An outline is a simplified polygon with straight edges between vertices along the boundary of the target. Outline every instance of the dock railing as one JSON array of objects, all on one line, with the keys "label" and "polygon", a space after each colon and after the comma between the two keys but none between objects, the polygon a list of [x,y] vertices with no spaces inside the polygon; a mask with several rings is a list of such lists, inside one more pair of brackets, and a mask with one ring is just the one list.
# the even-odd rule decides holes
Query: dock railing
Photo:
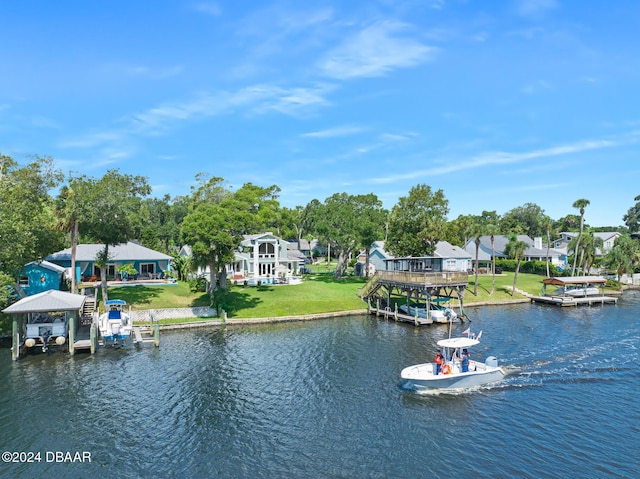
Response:
[{"label": "dock railing", "polygon": [[434,285],[432,286],[459,284],[468,284],[468,274],[465,272],[455,272],[451,271],[437,272],[418,272],[381,270],[376,273],[378,275],[378,282],[384,282],[400,284],[423,285],[425,286]]}]

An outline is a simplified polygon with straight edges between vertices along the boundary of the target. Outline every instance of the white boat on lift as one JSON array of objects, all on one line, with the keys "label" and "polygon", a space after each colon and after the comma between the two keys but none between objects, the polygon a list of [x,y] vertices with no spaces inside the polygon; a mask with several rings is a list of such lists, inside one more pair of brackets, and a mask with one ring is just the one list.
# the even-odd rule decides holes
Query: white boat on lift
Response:
[{"label": "white boat on lift", "polygon": [[106,312],[100,316],[99,322],[100,334],[106,346],[110,342],[115,346],[119,341],[123,342],[131,338],[132,329],[132,322],[128,314],[122,310],[127,303],[123,300],[107,300],[105,303]]},{"label": "white boat on lift", "polygon": [[602,294],[601,293],[597,286],[585,285],[587,286],[573,286],[565,288],[559,288],[555,290],[556,294],[562,295],[566,295],[574,297],[583,297]]},{"label": "white boat on lift", "polygon": [[418,307],[418,308],[412,306],[402,305],[398,308],[402,313],[415,316],[417,311],[417,316],[421,318],[428,318],[430,313],[431,320],[436,323],[448,323],[456,320],[458,317],[457,313],[451,308],[438,305],[437,304],[429,303],[430,312],[425,308]]},{"label": "white boat on lift", "polygon": [[468,371],[463,372],[462,355],[465,350],[479,344],[482,331],[475,337],[469,332],[469,336],[444,339],[437,342],[438,347],[442,349],[442,353],[445,359],[438,374],[436,362],[418,364],[404,368],[401,372],[401,377],[404,381],[404,387],[416,390],[431,390],[436,389],[451,390],[471,388],[502,380],[506,373],[498,364],[498,359],[491,355],[483,362],[468,359]]}]

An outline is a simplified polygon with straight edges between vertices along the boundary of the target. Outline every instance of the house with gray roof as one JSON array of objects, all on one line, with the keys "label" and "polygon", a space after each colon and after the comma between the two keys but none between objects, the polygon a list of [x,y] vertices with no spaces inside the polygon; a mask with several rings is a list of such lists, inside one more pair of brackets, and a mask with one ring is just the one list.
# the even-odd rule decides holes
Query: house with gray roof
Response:
[{"label": "house with gray roof", "polygon": [[[369,253],[369,276],[380,270],[419,271],[430,271],[434,272],[449,271],[468,271],[471,267],[471,257],[466,251],[445,241],[439,241],[436,246],[433,256],[417,257],[395,257],[384,249],[385,241],[377,241],[373,243]],[[358,254],[357,262],[354,268],[354,274],[364,276],[366,259],[366,251],[363,251]]]},{"label": "house with gray roof", "polygon": [[[541,236],[533,239],[526,235],[517,235],[517,239],[526,243],[530,246],[524,251],[522,259],[526,261],[547,261],[547,247],[543,245]],[[480,243],[478,251],[478,259],[479,267],[490,267],[492,260],[492,249],[491,236],[486,235],[480,237]],[[508,236],[502,235],[494,235],[493,250],[496,259],[506,259],[507,255],[505,254],[506,246],[509,241]],[[566,253],[555,248],[550,248],[548,253],[549,263],[561,268],[565,267],[567,263],[567,258]],[[473,264],[475,264],[476,250],[475,237],[471,237],[463,248],[471,255]]]},{"label": "house with gray roof", "polygon": [[[289,242],[274,235],[270,232],[245,236],[235,254],[234,262],[226,266],[227,276],[233,283],[240,283],[257,284],[258,280],[262,284],[272,283],[282,279],[289,279],[305,266],[305,255],[294,247],[295,243]],[[202,267],[197,272],[198,276],[209,277],[209,267]],[[191,248],[186,245],[181,248],[180,254],[187,257],[191,255]]]},{"label": "house with gray roof", "polygon": [[[166,271],[170,270],[172,257],[163,253],[156,251],[133,242],[129,242],[108,247],[109,259],[106,266],[107,279],[117,279],[117,267],[126,264],[132,264],[137,271],[136,278],[154,279],[163,277]],[[100,269],[95,265],[97,256],[104,248],[104,244],[79,244],[76,249],[76,277],[86,281],[100,278]],[[71,267],[71,247],[47,256],[45,260],[68,269]]]},{"label": "house with gray roof", "polygon": [[[593,232],[594,237],[602,239],[603,244],[602,248],[598,247],[595,253],[596,257],[601,257],[608,253],[614,245],[617,238],[621,236],[621,232]],[[574,238],[578,236],[580,232],[561,232],[560,237],[555,240],[553,247],[558,250],[563,252],[566,255],[568,255],[568,246]]]}]

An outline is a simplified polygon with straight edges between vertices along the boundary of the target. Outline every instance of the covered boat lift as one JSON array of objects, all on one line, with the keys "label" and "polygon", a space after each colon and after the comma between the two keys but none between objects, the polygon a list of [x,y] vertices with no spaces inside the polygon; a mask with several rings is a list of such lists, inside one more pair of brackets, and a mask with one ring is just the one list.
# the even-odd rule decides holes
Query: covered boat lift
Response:
[{"label": "covered boat lift", "polygon": [[[65,340],[68,344],[70,354],[74,355],[75,339],[79,318],[85,302],[86,296],[55,290],[48,290],[22,299],[6,308],[2,312],[13,316],[12,341],[12,359],[17,360],[24,354],[26,346],[27,332],[28,325],[41,326],[46,328],[50,323],[51,333],[55,325],[64,325],[69,327],[64,333]],[[47,322],[37,323],[37,321],[50,313],[65,313],[65,321],[57,322]],[[56,336],[64,337],[57,333]]]},{"label": "covered boat lift", "polygon": [[[535,296],[531,297],[531,301],[537,303],[552,304],[558,306],[570,306],[617,303],[617,297],[605,296],[604,290],[607,279],[600,276],[578,276],[576,277],[555,277],[543,279],[542,296]],[[546,285],[559,286],[566,292],[568,287],[585,287],[590,286],[597,287],[601,293],[596,295],[572,296],[565,294],[547,294],[546,289]]]},{"label": "covered boat lift", "polygon": [[590,285],[598,287],[604,295],[604,287],[606,283],[606,279],[600,276],[581,276],[579,277],[554,277],[543,279],[543,295],[546,295],[546,286],[548,285],[561,286],[565,291],[567,287],[574,286],[586,287]]}]

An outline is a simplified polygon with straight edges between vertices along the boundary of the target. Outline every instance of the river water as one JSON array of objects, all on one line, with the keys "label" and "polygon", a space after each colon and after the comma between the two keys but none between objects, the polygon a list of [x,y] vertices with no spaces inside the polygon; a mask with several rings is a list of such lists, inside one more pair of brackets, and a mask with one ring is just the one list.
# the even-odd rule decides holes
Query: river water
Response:
[{"label": "river water", "polygon": [[[565,308],[526,304],[468,309],[473,333],[483,330],[482,343],[471,352],[480,361],[493,354],[510,372],[503,382],[465,393],[420,394],[402,389],[398,375],[403,367],[433,358],[436,341],[449,335],[447,325],[420,327],[362,316],[297,323],[242,326],[163,333],[159,350],[149,347],[99,351],[95,356],[80,354],[72,358],[63,353],[33,355],[12,363],[9,349],[0,349],[0,443],[2,451],[26,453],[11,463],[0,463],[0,477],[57,477],[110,478],[114,477],[365,478],[512,478],[640,478],[640,292],[626,292],[616,306]],[[469,324],[452,326],[456,336]]]}]

